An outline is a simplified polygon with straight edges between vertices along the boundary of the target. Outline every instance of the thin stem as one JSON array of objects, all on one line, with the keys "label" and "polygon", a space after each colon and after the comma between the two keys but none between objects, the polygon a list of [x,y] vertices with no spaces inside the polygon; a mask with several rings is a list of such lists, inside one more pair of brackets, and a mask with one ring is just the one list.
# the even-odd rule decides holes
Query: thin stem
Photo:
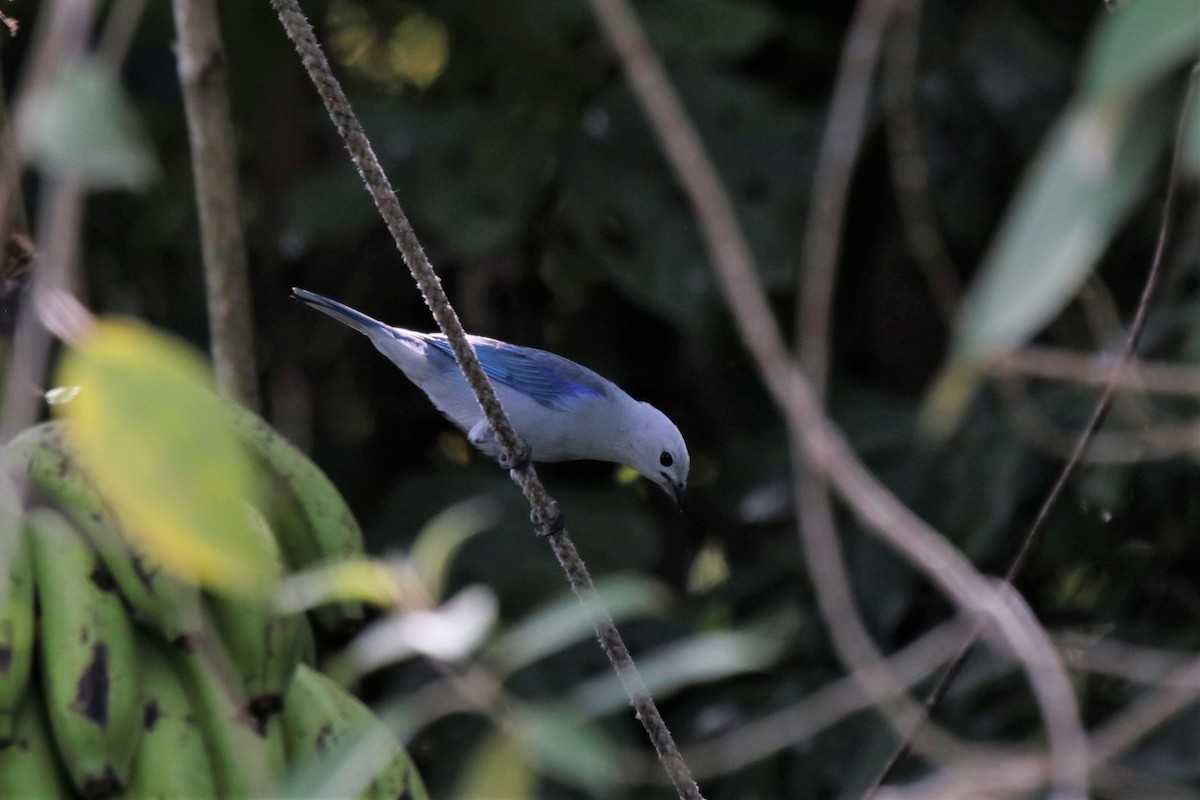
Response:
[{"label": "thin stem", "polygon": [[903,504],[867,470],[823,412],[819,394],[789,356],[728,194],[631,6],[624,0],[590,0],[591,6],[613,46],[635,94],[696,213],[722,294],[733,313],[739,334],[754,358],[770,395],[801,439],[807,463],[817,476],[828,480],[865,527],[899,552],[970,615],[994,620],[1030,683],[1046,725],[1052,783],[1069,797],[1083,796],[1087,783],[1086,741],[1065,670],[1044,629],[1006,593],[999,592],[954,547]]},{"label": "thin stem", "polygon": [[[828,383],[832,309],[850,184],[864,138],[873,77],[888,21],[894,14],[895,0],[866,0],[860,3],[848,29],[815,172],[804,239],[797,312],[798,360],[823,399]],[[859,610],[839,539],[834,509],[827,486],[807,465],[798,431],[794,430],[791,450],[795,503],[805,560],[820,612],[836,653],[897,731],[907,730],[921,710],[900,687],[886,665]],[[939,762],[964,758],[969,748],[943,729],[929,729],[921,744],[922,753]]]},{"label": "thin stem", "polygon": [[[1043,535],[1051,513],[1058,503],[1067,485],[1080,468],[1093,438],[1103,423],[1121,383],[1121,377],[1132,360],[1144,329],[1152,302],[1162,278],[1164,258],[1170,234],[1176,194],[1181,172],[1182,154],[1188,119],[1187,111],[1194,94],[1200,67],[1198,62],[1191,71],[1182,104],[1167,177],[1166,191],[1155,249],[1137,307],[1117,363],[1111,368],[1108,378],[1087,422],[1079,434],[1071,453],[1039,508],[1004,576],[1004,581],[1010,585],[1021,572]],[[946,694],[987,628],[987,620],[980,620],[963,644],[958,655],[948,666],[925,700],[923,715],[901,741],[881,771],[874,785],[880,787],[905,757],[917,732]]]},{"label": "thin stem", "polygon": [[234,148],[235,140],[228,93],[227,65],[215,0],[172,0],[178,38],[177,65],[183,92],[200,226],[201,248],[205,275],[212,355],[219,388],[251,410],[260,410],[247,263],[238,202],[239,188]]},{"label": "thin stem", "polygon": [[[433,268],[423,250],[357,118],[331,70],[312,29],[294,0],[271,0],[280,19],[348,149],[352,159],[388,227],[437,324],[450,342],[460,367],[504,453],[511,464],[525,447],[510,423]],[[565,530],[548,537],[553,552],[595,628],[600,643],[629,696],[630,700],[679,796],[691,800],[701,798],[700,792],[612,619],[599,598],[587,569]],[[548,522],[560,513],[530,465],[509,471],[512,478],[519,485],[538,519]]]}]

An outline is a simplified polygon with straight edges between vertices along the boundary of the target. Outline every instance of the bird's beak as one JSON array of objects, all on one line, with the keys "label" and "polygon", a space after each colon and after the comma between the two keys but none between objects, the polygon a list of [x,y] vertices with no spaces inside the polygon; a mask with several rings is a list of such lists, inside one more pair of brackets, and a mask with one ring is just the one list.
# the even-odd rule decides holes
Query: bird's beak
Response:
[{"label": "bird's beak", "polygon": [[682,511],[686,499],[687,487],[683,484],[678,484],[673,481],[668,480],[664,487],[676,506]]}]

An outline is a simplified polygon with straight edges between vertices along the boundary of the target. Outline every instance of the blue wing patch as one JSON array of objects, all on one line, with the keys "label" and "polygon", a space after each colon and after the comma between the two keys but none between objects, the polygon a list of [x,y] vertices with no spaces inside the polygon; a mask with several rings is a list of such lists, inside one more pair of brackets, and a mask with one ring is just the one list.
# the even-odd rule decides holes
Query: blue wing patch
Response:
[{"label": "blue wing patch", "polygon": [[[569,410],[586,398],[608,396],[606,381],[595,373],[564,358],[545,351],[508,344],[495,340],[472,336],[471,340],[484,371],[491,380],[523,393],[544,406],[558,410]],[[453,360],[453,349],[443,335],[426,334],[423,338]]]}]

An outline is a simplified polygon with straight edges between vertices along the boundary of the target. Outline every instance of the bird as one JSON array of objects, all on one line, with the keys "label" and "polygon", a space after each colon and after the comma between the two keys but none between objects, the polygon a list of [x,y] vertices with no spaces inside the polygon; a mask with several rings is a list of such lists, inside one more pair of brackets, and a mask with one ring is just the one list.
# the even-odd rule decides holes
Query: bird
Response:
[{"label": "bird", "polygon": [[[516,432],[528,446],[527,459],[540,462],[592,460],[626,465],[658,486],[681,508],[685,500],[691,458],[679,428],[662,412],[645,401],[636,400],[612,382],[586,367],[553,353],[480,336],[467,335]],[[444,335],[393,327],[332,299],[300,288],[291,289],[295,298],[361,333],[427,395],[438,410],[463,432],[474,447],[506,466],[500,445],[456,362],[451,345]]]}]

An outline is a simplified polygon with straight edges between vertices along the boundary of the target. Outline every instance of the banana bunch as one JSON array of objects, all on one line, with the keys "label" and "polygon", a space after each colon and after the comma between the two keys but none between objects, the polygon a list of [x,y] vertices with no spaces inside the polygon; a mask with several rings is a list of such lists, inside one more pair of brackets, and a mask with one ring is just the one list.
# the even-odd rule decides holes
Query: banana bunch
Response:
[{"label": "banana bunch", "polygon": [[[309,684],[313,683],[314,635],[305,614],[280,614],[268,606],[206,592],[171,575],[133,545],[138,538],[89,481],[72,456],[66,423],[50,422],[30,428],[0,450],[0,798],[79,797],[94,800],[111,797],[263,797],[277,792],[287,775],[325,752],[315,738],[305,747],[287,733],[301,720],[357,702],[350,696],[316,705]],[[230,407],[235,426],[267,477],[270,490],[253,514],[258,532],[271,542],[285,571],[362,555],[362,534],[339,493],[315,465],[252,413]],[[333,636],[346,637],[363,623],[362,605],[343,603],[313,610],[312,619]],[[396,742],[399,754],[373,777],[369,787],[397,785],[400,776],[416,798],[426,797],[419,779]],[[330,730],[344,724],[345,711],[336,711]]]}]

